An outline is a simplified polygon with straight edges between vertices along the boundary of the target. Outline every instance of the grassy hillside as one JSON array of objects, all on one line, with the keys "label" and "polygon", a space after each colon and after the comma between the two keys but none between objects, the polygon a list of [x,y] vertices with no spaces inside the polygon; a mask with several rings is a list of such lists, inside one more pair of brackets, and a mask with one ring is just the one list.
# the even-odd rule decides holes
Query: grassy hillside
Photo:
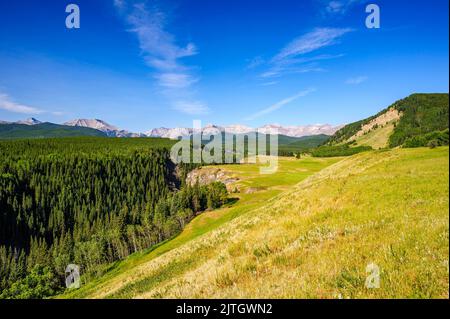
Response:
[{"label": "grassy hillside", "polygon": [[[306,179],[290,190],[282,186],[279,196],[264,200],[260,199],[243,214],[237,213],[237,217],[225,223],[214,224],[214,220],[196,220],[195,229],[207,228],[207,232],[201,231],[178,244],[167,243],[150,253],[133,256],[121,263],[116,264],[106,276],[67,297],[202,298],[206,297],[225,298],[283,298],[287,297],[314,298],[420,298],[429,297],[448,298],[449,280],[449,212],[449,148],[443,147],[434,149],[423,148],[368,152],[344,159]],[[290,167],[285,174],[265,176],[258,182],[255,168],[237,167],[236,174],[246,176],[248,185],[273,185],[268,189],[277,190],[281,180],[293,182],[295,174],[306,174],[304,170],[317,165],[316,160],[307,158],[303,166]],[[372,262],[380,268],[380,289],[365,288],[366,268]]]},{"label": "grassy hillside", "polygon": [[395,121],[383,126],[377,126],[371,131],[356,139],[357,145],[367,145],[377,149],[384,146],[394,147],[402,145],[409,139],[427,134],[436,131],[446,130],[449,126],[448,118],[449,114],[449,97],[447,93],[445,94],[413,94],[404,99],[397,101],[377,114],[363,120],[348,124],[334,134],[329,140],[329,144],[333,145],[346,142],[361,130],[363,126],[386,113],[392,108],[400,112],[401,116],[399,121]]},{"label": "grassy hillside", "polygon": [[[283,192],[287,191],[299,182],[328,166],[340,160],[340,158],[329,158],[325,159],[311,158],[305,158],[298,160],[291,158],[280,158],[278,171],[276,175],[259,175],[259,165],[234,165],[214,166],[228,171],[230,176],[235,176],[240,178],[236,185],[240,188],[240,192],[230,195],[238,200],[233,204],[225,208],[203,213],[195,218],[183,231],[179,236],[153,249],[140,253],[135,254],[124,260],[111,265],[109,271],[102,277],[81,287],[80,289],[63,296],[72,298],[85,297],[102,297],[134,277],[137,267],[142,267],[156,258],[183,246],[202,236],[206,235],[215,229],[238,217],[243,216],[252,211],[263,206],[269,201],[273,200]],[[178,271],[177,267],[174,271]]]},{"label": "grassy hillside", "polygon": [[34,125],[16,124],[0,124],[0,139],[32,138],[64,137],[86,136],[99,137],[103,137],[107,135],[99,130],[83,127],[76,127],[61,125],[50,123],[43,123]]}]

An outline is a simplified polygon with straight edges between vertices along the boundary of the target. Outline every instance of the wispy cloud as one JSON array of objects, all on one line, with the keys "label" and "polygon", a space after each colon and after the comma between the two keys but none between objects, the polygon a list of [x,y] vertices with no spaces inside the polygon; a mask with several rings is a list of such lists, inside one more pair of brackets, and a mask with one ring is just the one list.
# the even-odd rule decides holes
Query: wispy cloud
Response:
[{"label": "wispy cloud", "polygon": [[[131,26],[129,31],[133,32],[137,35],[141,49],[145,59],[146,64],[163,74],[167,73],[169,77],[173,75],[173,72],[178,72],[178,75],[186,79],[191,76],[187,67],[180,63],[179,59],[197,54],[196,46],[192,43],[188,43],[185,47],[178,46],[175,42],[174,36],[165,30],[166,18],[164,13],[155,8],[149,8],[143,3],[138,3],[133,5],[131,10],[126,19]],[[164,86],[165,82],[159,83]],[[123,3],[125,0],[121,0]]]},{"label": "wispy cloud", "polygon": [[179,101],[175,102],[173,107],[177,110],[184,113],[192,115],[198,115],[205,114],[209,113],[209,108],[203,103],[199,101]]},{"label": "wispy cloud", "polygon": [[160,85],[164,87],[171,88],[169,89],[185,88],[189,87],[193,83],[197,82],[197,79],[190,76],[184,73],[161,73],[163,74],[158,74],[154,77],[157,78]]},{"label": "wispy cloud", "polygon": [[246,69],[251,69],[256,68],[256,67],[261,65],[264,64],[265,60],[260,56],[258,56],[254,58],[250,60],[250,61],[246,67]]},{"label": "wispy cloud", "polygon": [[359,3],[361,3],[365,1],[363,0],[334,0],[326,2],[325,11],[327,14],[336,15],[342,15],[346,13],[351,7]]},{"label": "wispy cloud", "polygon": [[46,112],[37,108],[26,105],[21,104],[14,101],[6,94],[2,93],[0,93],[0,109],[2,109],[10,112],[26,114],[40,114]]},{"label": "wispy cloud", "polygon": [[268,82],[265,82],[260,85],[264,86],[270,86],[274,85],[278,83],[278,81],[272,81]]},{"label": "wispy cloud", "polygon": [[321,48],[336,44],[339,38],[349,32],[353,30],[349,28],[317,28],[314,30],[306,34],[295,39],[284,48],[273,59],[274,62],[284,61],[289,58],[293,58],[297,56],[312,52]]},{"label": "wispy cloud", "polygon": [[124,8],[126,4],[125,0],[114,0],[113,2],[115,7],[119,9],[124,9]]},{"label": "wispy cloud", "polygon": [[[189,90],[193,84],[199,81],[199,78],[193,74],[194,67],[188,66],[181,62],[181,59],[198,54],[198,50],[194,43],[188,43],[183,46],[178,44],[174,35],[167,31],[167,19],[165,14],[155,5],[150,5],[147,1],[139,2],[132,0],[114,0],[114,4],[118,10],[125,18],[130,27],[128,31],[136,34],[145,63],[155,72],[154,77],[157,81],[158,85],[165,89],[164,92],[175,110],[189,109],[189,114],[194,114],[195,107],[189,108],[181,108],[177,106],[180,102],[174,99],[174,95],[178,99],[184,94],[189,101],[191,93]],[[185,102],[186,105],[196,105],[191,102]],[[202,108],[196,108],[200,110],[207,108],[204,104]]]},{"label": "wispy cloud", "polygon": [[274,66],[267,71],[262,73],[260,76],[263,78],[274,78],[279,77],[283,75],[290,74],[297,74],[313,72],[322,72],[326,70],[320,67],[316,64],[309,64],[311,65],[301,66],[302,67],[289,65],[290,66],[282,66],[278,65]]},{"label": "wispy cloud", "polygon": [[262,78],[277,77],[287,74],[297,73],[320,72],[325,70],[317,63],[322,60],[334,59],[343,56],[343,54],[332,55],[328,54],[321,54],[314,56],[304,56],[320,49],[337,44],[342,36],[352,31],[350,28],[317,28],[312,31],[296,38],[283,48],[269,62],[269,69],[261,74]]},{"label": "wispy cloud", "polygon": [[345,81],[346,84],[353,85],[357,85],[362,83],[368,80],[368,77],[366,76],[360,76],[356,77],[350,78]]},{"label": "wispy cloud", "polygon": [[252,120],[259,117],[266,115],[273,112],[301,97],[303,97],[311,93],[316,91],[316,89],[314,88],[310,88],[305,90],[301,91],[294,95],[284,99],[260,111],[255,113],[245,119],[248,120]]}]

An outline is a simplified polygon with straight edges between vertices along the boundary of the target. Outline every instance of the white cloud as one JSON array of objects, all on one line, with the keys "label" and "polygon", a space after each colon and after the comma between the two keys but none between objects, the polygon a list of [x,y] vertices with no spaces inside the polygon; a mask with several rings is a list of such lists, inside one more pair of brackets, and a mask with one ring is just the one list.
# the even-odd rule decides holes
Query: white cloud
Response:
[{"label": "white cloud", "polygon": [[246,69],[251,69],[256,68],[256,67],[261,65],[264,64],[265,61],[264,60],[261,56],[258,56],[254,58],[250,60],[250,61],[246,67]]},{"label": "white cloud", "polygon": [[179,63],[179,59],[197,54],[196,46],[192,43],[188,43],[185,47],[178,46],[175,42],[174,36],[165,30],[165,17],[164,13],[155,8],[149,9],[142,3],[134,4],[130,14],[126,17],[131,27],[130,31],[135,33],[138,38],[141,50],[145,56],[145,60],[148,65],[158,70],[171,71],[175,71],[186,70],[186,67]]},{"label": "white cloud", "polygon": [[186,88],[197,81],[198,80],[192,77],[187,74],[181,73],[163,73],[155,76],[158,80],[158,81],[161,86],[173,89],[180,88]]},{"label": "white cloud", "polygon": [[207,106],[197,101],[190,102],[192,93],[190,89],[193,84],[199,81],[199,78],[193,74],[193,67],[188,67],[179,60],[198,54],[198,50],[194,43],[188,43],[183,46],[178,44],[174,35],[167,31],[167,21],[165,13],[158,8],[151,2],[144,0],[138,2],[135,0],[114,0],[114,3],[119,12],[124,15],[130,27],[129,31],[136,34],[146,65],[155,71],[154,77],[157,81],[158,85],[166,89],[161,91],[168,99],[173,108],[182,112],[190,114],[202,114],[208,111]]},{"label": "white cloud", "polygon": [[114,0],[114,7],[115,5],[118,9],[122,9],[124,8],[126,3],[125,2],[124,0]]},{"label": "white cloud", "polygon": [[327,3],[325,9],[326,13],[334,15],[342,15],[346,13],[352,6],[362,2],[364,2],[364,0],[332,0]]},{"label": "white cloud", "polygon": [[353,85],[357,85],[362,83],[368,80],[368,77],[366,76],[357,76],[359,77],[350,78],[345,81],[346,84]]},{"label": "white cloud", "polygon": [[178,101],[174,103],[173,108],[178,111],[188,114],[193,115],[198,115],[205,114],[209,113],[209,108],[203,103],[199,101]]},{"label": "white cloud", "polygon": [[349,28],[316,28],[316,29],[297,38],[292,41],[286,46],[276,55],[269,62],[270,68],[259,76],[263,78],[279,77],[285,74],[299,73],[318,72],[325,71],[322,67],[319,66],[319,61],[338,58],[343,56],[343,54],[322,54],[314,56],[303,56],[325,47],[337,44],[340,38],[347,33],[353,30]]},{"label": "white cloud", "polygon": [[260,75],[263,78],[274,78],[279,77],[286,74],[297,74],[313,72],[321,72],[325,71],[324,69],[317,66],[317,64],[313,64],[302,67],[297,67],[291,66],[287,67],[283,66],[275,66]]},{"label": "white cloud", "polygon": [[285,105],[288,104],[301,97],[303,97],[317,90],[313,88],[308,88],[310,89],[303,90],[292,96],[284,99],[260,111],[255,113],[247,118],[247,120],[252,120],[256,118],[260,117],[273,112],[279,109]]},{"label": "white cloud", "polygon": [[312,52],[321,48],[336,44],[339,38],[352,30],[353,29],[347,28],[317,28],[314,30],[306,34],[295,39],[284,48],[273,59],[274,62],[282,61],[288,58],[292,58],[301,55]]},{"label": "white cloud", "polygon": [[29,106],[14,102],[7,94],[1,93],[0,94],[0,109],[1,109],[12,112],[26,114],[40,114],[45,112],[37,108]]},{"label": "white cloud", "polygon": [[278,81],[269,81],[271,82],[267,82],[260,84],[263,86],[270,86],[274,85],[278,83]]},{"label": "white cloud", "polygon": [[330,1],[327,6],[326,9],[327,12],[332,13],[341,13],[344,9],[345,11],[345,6],[343,2],[341,1]]}]

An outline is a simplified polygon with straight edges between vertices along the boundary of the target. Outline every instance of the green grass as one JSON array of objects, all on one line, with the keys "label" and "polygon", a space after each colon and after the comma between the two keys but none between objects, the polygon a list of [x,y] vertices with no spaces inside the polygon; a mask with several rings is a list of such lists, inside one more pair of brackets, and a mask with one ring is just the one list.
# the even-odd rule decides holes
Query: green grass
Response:
[{"label": "green grass", "polygon": [[[251,164],[214,166],[227,170],[232,175],[239,176],[240,180],[236,184],[241,190],[241,192],[230,196],[240,199],[228,207],[204,213],[196,217],[177,237],[162,243],[146,251],[134,254],[122,261],[117,262],[109,266],[105,275],[83,286],[78,290],[67,293],[61,297],[70,298],[93,297],[100,289],[107,289],[114,281],[127,276],[134,268],[185,244],[186,243],[223,225],[239,216],[264,205],[269,201],[311,175],[340,160],[340,158],[332,158],[320,159],[308,157],[298,160],[291,158],[280,158],[277,174],[269,175],[263,175],[259,174],[260,165]],[[249,187],[261,189],[253,193],[245,193]]]},{"label": "green grass", "polygon": [[[241,179],[239,183],[245,187],[258,187],[263,190],[252,194],[240,193],[240,200],[231,207],[207,213],[196,218],[180,236],[161,245],[152,251],[135,255],[119,263],[105,276],[64,297],[113,298],[401,298],[448,298],[449,280],[449,147],[440,147],[435,149],[422,148],[375,151],[358,154],[341,160],[306,158],[297,162],[291,159],[281,163],[279,174],[268,176],[256,174],[256,166],[246,165],[228,167]],[[370,289],[365,287],[367,265],[375,263],[380,269],[380,289]],[[316,173],[310,177],[303,169]],[[293,176],[298,174],[298,185]]]}]

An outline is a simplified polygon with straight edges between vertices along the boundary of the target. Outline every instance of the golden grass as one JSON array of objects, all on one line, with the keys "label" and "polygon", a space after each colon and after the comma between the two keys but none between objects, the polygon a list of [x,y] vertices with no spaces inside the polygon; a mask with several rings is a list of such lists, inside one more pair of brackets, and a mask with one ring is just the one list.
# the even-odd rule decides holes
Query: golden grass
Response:
[{"label": "golden grass", "polygon": [[[128,270],[121,278],[101,287],[86,297],[139,298],[408,298],[448,298],[449,280],[449,166],[449,151],[446,147],[435,149],[401,149],[363,153],[347,158],[317,173],[270,201],[157,257]],[[366,267],[372,262],[380,268],[380,289],[369,289],[365,287]],[[258,183],[266,185],[277,184],[269,178]]]},{"label": "golden grass", "polygon": [[[232,205],[216,210],[203,213],[190,222],[180,235],[173,239],[165,242],[158,246],[143,252],[134,254],[127,258],[112,265],[105,275],[84,285],[80,289],[69,291],[58,298],[84,298],[103,297],[131,282],[138,280],[142,276],[136,275],[138,267],[148,263],[152,260],[206,233],[211,231],[233,219],[265,205],[267,202],[275,200],[280,194],[306,178],[328,166],[337,162],[343,158],[317,158],[305,157],[300,160],[281,157],[277,173],[273,175],[259,175],[259,165],[250,164],[246,165],[232,165],[214,166],[214,168],[221,168],[227,171],[229,175],[239,176],[240,180],[235,184],[241,189],[240,193],[230,195],[240,199]],[[259,190],[253,193],[247,193],[246,190],[251,187]]]}]

